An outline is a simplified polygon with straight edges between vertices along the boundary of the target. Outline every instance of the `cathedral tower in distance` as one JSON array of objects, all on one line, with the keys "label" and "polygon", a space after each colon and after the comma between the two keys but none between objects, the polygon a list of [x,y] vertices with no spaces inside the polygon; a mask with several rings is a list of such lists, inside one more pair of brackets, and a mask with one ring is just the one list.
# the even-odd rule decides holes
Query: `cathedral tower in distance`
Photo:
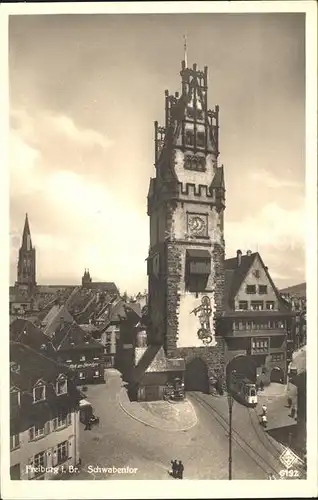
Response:
[{"label": "cathedral tower in distance", "polygon": [[36,256],[35,249],[32,245],[31,234],[29,224],[28,215],[26,214],[24,227],[23,231],[22,242],[19,252],[17,271],[17,281],[15,285],[20,291],[26,293],[31,294],[35,291],[36,287]]},{"label": "cathedral tower in distance", "polygon": [[148,258],[149,320],[149,343],[163,344],[167,357],[184,357],[188,365],[196,357],[205,364],[210,376],[224,377],[224,343],[215,330],[215,320],[222,311],[224,288],[224,231],[223,226],[225,203],[224,167],[218,165],[219,149],[219,106],[208,109],[207,97],[208,89],[208,75],[207,66],[201,72],[195,63],[191,69],[183,60],[181,70],[182,92],[171,95],[165,90],[165,125],[160,127],[155,121],[155,177],[151,178],[148,195],[148,214],[150,218],[150,245]]}]

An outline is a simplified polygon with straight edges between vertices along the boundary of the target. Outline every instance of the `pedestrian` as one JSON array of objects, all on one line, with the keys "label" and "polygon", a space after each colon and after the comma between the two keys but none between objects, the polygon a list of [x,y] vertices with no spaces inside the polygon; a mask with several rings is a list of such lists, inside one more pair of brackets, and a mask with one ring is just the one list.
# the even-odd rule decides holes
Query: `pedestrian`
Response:
[{"label": "pedestrian", "polygon": [[287,402],[288,408],[291,408],[292,404],[292,398],[290,397],[288,397]]},{"label": "pedestrian", "polygon": [[183,479],[184,466],[182,462],[183,461],[179,461],[178,465],[176,466],[178,467],[177,476],[179,479]]},{"label": "pedestrian", "polygon": [[262,411],[263,413],[261,414],[266,415],[267,415],[267,407],[264,403],[262,406]]},{"label": "pedestrian", "polygon": [[291,411],[290,415],[293,419],[295,416],[296,410],[294,404],[291,409]]},{"label": "pedestrian", "polygon": [[261,423],[264,428],[268,427],[267,426],[267,417],[266,415],[262,415],[261,419]]},{"label": "pedestrian", "polygon": [[171,460],[172,467],[171,468],[171,474],[175,479],[177,476],[177,474],[178,466],[176,458],[175,460]]},{"label": "pedestrian", "polygon": [[260,391],[263,391],[264,389],[264,384],[262,380],[261,380],[259,385],[260,389]]}]

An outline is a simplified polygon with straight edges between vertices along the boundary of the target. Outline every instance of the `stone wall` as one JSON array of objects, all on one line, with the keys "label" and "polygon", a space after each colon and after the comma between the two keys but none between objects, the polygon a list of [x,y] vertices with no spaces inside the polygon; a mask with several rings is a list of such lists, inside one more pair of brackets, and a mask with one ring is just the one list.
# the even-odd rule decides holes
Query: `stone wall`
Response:
[{"label": "stone wall", "polygon": [[217,344],[212,347],[205,346],[190,348],[192,347],[176,349],[175,352],[175,357],[180,357],[184,358],[187,364],[195,358],[197,357],[202,359],[206,364],[208,369],[208,373],[209,377],[220,379],[225,379],[225,343],[223,339],[217,336]]}]

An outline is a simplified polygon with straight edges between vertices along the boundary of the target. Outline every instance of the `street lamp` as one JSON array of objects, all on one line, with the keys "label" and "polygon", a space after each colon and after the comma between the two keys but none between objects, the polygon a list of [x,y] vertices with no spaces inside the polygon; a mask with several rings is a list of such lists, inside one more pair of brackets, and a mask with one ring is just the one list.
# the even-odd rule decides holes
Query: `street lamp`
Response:
[{"label": "street lamp", "polygon": [[227,396],[229,411],[229,456],[228,460],[229,470],[229,480],[233,479],[232,478],[232,411],[234,400],[234,399],[231,393],[231,387],[230,383],[231,377],[231,373],[228,378]]}]

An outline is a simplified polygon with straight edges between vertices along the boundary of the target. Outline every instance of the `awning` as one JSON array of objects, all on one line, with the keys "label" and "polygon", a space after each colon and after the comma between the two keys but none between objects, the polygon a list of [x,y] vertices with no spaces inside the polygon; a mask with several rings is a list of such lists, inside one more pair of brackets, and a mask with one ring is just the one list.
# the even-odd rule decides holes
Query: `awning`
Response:
[{"label": "awning", "polygon": [[205,249],[187,249],[186,252],[188,258],[193,259],[200,259],[209,260],[211,259],[211,255],[209,251]]}]

